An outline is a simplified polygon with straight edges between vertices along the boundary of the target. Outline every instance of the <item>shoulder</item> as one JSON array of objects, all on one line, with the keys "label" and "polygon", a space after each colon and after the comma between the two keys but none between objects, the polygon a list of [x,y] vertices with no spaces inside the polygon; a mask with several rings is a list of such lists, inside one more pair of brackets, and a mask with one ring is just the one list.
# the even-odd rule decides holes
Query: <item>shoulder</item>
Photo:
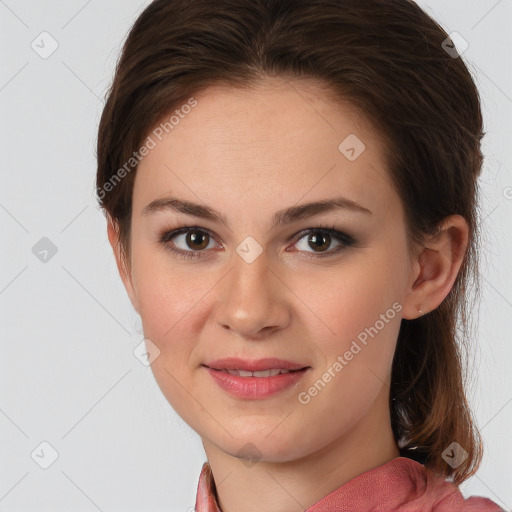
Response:
[{"label": "shoulder", "polygon": [[488,498],[473,496],[465,499],[457,488],[457,493],[444,499],[436,504],[432,510],[432,512],[452,512],[456,511],[465,512],[505,512],[494,502]]},{"label": "shoulder", "polygon": [[474,496],[464,498],[458,486],[457,486],[443,478],[435,475],[427,469],[426,471],[427,487],[435,498],[432,504],[432,512],[489,512],[505,512],[494,502],[486,497]]},{"label": "shoulder", "polygon": [[487,498],[476,496],[464,498],[458,486],[441,476],[435,474],[422,464],[409,458],[399,457],[379,469],[389,468],[395,477],[392,487],[397,496],[397,489],[401,489],[404,493],[399,500],[399,505],[395,509],[400,512],[492,512],[505,512],[496,503]]}]

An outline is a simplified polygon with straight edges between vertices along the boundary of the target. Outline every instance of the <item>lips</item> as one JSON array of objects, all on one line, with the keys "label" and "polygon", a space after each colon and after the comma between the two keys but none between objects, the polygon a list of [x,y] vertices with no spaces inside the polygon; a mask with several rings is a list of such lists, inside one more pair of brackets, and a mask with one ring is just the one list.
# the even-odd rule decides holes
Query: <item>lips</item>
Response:
[{"label": "lips", "polygon": [[[255,371],[233,368],[223,368],[215,369],[207,365],[202,365],[217,385],[232,397],[245,400],[260,400],[269,398],[295,386],[300,382],[311,367],[303,367],[294,369],[286,368],[270,368]],[[221,365],[218,361],[210,363],[220,367],[224,365],[251,366],[271,366],[276,365],[276,360],[262,360],[250,362],[246,361],[240,362],[231,359],[228,363],[225,359]],[[300,366],[289,361],[278,360],[277,365]]]}]

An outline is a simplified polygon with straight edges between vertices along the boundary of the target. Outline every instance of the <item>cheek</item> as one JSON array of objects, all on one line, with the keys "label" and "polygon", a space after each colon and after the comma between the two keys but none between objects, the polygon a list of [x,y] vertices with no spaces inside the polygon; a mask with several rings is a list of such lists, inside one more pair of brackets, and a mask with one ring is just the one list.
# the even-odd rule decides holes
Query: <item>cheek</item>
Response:
[{"label": "cheek", "polygon": [[169,265],[158,267],[153,260],[153,265],[140,265],[139,270],[138,293],[140,304],[140,314],[143,326],[144,336],[158,347],[159,355],[151,364],[151,369],[157,384],[168,402],[184,421],[196,429],[193,419],[201,414],[201,407],[190,396],[201,396],[201,390],[195,387],[194,373],[198,369],[193,367],[196,359],[193,354],[200,334],[197,312],[201,311],[200,299],[206,292],[197,288],[191,281],[191,272],[182,270],[176,271]]},{"label": "cheek", "polygon": [[[195,306],[204,292],[195,285],[193,273],[184,269],[169,264],[164,255],[143,248],[133,253],[133,271],[141,318],[145,337],[154,342],[163,354],[171,352],[175,356],[190,347],[191,325]],[[169,360],[176,362],[178,358],[174,357]]]},{"label": "cheek", "polygon": [[[312,398],[313,408],[332,407],[341,414],[357,417],[371,403],[389,378],[401,320],[400,285],[402,278],[394,257],[386,256],[383,252],[334,269],[327,275],[321,273],[315,282],[328,293],[306,296],[306,288],[302,289],[302,300],[313,304],[322,320],[322,330],[311,334],[322,354],[322,363],[315,373],[313,381],[318,382],[318,395],[326,393],[323,399]],[[308,400],[310,394],[308,389],[304,401]],[[324,336],[318,336],[319,332],[328,333]],[[313,394],[317,391],[310,389]]]},{"label": "cheek", "polygon": [[187,291],[187,285],[174,279],[170,280],[160,279],[152,282],[148,279],[139,289],[140,313],[145,337],[151,339],[158,347],[162,353],[180,353],[191,347],[191,340],[193,336],[191,320],[194,316],[194,304],[198,302],[197,292]]},{"label": "cheek", "polygon": [[[323,310],[325,322],[335,333],[328,336],[313,338],[322,353],[322,364],[317,367],[300,398],[304,408],[303,413],[315,425],[305,441],[314,444],[318,435],[326,437],[339,435],[340,430],[348,430],[371,409],[379,396],[382,404],[388,404],[384,395],[389,389],[389,380],[401,319],[401,303],[395,298],[400,297],[391,285],[391,278],[378,271],[351,271],[337,282],[331,281],[330,294],[325,299]],[[321,424],[314,419],[328,416],[334,421]]]},{"label": "cheek", "polygon": [[303,320],[316,329],[311,333],[318,342],[326,348],[338,346],[342,348],[361,333],[375,324],[384,314],[386,325],[398,315],[396,304],[401,297],[397,280],[401,278],[394,274],[395,263],[386,264],[377,256],[370,261],[369,258],[361,258],[357,261],[343,263],[336,267],[318,272],[310,279],[302,277],[294,284],[293,289],[307,307],[306,316]]}]

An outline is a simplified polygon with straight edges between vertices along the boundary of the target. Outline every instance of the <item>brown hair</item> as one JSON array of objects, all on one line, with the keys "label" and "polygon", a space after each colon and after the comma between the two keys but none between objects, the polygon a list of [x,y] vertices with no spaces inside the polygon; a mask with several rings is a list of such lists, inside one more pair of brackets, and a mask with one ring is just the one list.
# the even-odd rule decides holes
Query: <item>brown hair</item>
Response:
[{"label": "brown hair", "polygon": [[[393,432],[403,455],[418,460],[431,469],[460,483],[476,472],[482,456],[481,437],[474,426],[464,391],[463,352],[469,338],[470,291],[478,295],[477,242],[477,181],[482,163],[480,144],[483,132],[479,93],[463,60],[445,51],[448,34],[411,0],[182,0],[155,0],[143,11],[131,29],[120,56],[100,122],[97,144],[97,186],[99,202],[118,227],[123,254],[129,263],[133,183],[138,160],[133,156],[158,121],[203,88],[220,83],[246,87],[267,76],[282,76],[296,79],[312,77],[327,85],[338,98],[350,101],[371,121],[386,142],[386,165],[404,206],[409,240],[421,241],[435,232],[441,220],[454,213],[463,216],[469,225],[469,245],[454,286],[439,307],[416,320],[402,320],[392,370],[390,409]],[[456,469],[444,462],[442,452],[455,440],[469,455]]]}]

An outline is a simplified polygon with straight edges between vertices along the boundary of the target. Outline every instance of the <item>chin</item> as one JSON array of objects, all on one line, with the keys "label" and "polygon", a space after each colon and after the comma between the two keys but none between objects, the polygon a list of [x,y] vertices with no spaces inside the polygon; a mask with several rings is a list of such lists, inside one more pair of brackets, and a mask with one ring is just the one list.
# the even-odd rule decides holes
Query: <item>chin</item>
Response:
[{"label": "chin", "polygon": [[[273,438],[271,439],[264,434],[258,435],[238,435],[236,439],[229,438],[224,440],[225,442],[217,445],[221,450],[230,455],[239,459],[249,466],[259,461],[274,463],[283,463],[293,461],[304,456],[304,446],[299,442],[281,438]],[[301,453],[298,452],[299,446]]]}]

